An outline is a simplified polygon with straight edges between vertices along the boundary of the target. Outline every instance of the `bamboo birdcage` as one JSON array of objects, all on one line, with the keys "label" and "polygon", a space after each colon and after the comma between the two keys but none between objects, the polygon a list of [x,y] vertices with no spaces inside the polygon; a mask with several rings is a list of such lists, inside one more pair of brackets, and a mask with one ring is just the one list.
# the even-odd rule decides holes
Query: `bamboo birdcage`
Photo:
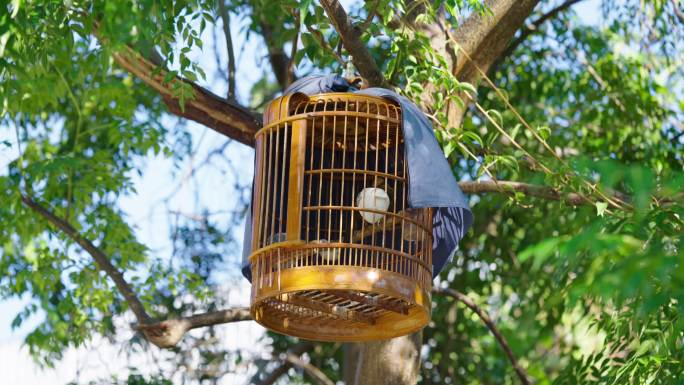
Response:
[{"label": "bamboo birdcage", "polygon": [[[264,113],[264,127],[256,135],[256,163],[250,263],[252,271],[251,311],[256,321],[274,331],[307,339],[327,341],[364,341],[390,338],[420,330],[430,319],[430,295],[432,275],[432,209],[412,209],[408,207],[408,176],[399,106],[385,99],[351,93],[329,93],[311,96],[296,94],[283,96],[270,103]],[[381,198],[380,206],[372,204]]]}]

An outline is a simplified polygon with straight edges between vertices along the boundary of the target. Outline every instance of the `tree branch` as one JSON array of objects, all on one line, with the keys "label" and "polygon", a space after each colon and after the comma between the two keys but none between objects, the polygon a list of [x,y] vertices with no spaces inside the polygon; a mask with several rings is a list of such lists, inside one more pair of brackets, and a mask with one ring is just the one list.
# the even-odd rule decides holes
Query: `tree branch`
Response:
[{"label": "tree branch", "polygon": [[281,45],[275,43],[275,33],[263,16],[259,16],[259,23],[264,40],[266,44],[270,63],[275,76],[280,86],[283,91],[293,80],[293,73],[290,72],[290,59]]},{"label": "tree branch", "polygon": [[100,270],[110,277],[135,316],[138,323],[135,328],[143,332],[146,338],[152,343],[161,348],[168,348],[176,345],[188,330],[202,327],[239,321],[252,320],[249,308],[235,308],[198,314],[191,316],[157,322],[153,322],[143,305],[120,271],[114,266],[104,252],[87,239],[81,236],[77,230],[69,223],[62,219],[27,195],[22,194],[21,199],[24,204],[62,232],[69,238],[84,249],[95,261]]},{"label": "tree branch", "polygon": [[433,288],[432,292],[439,295],[447,295],[467,306],[471,310],[476,313],[493,335],[511,363],[515,371],[521,382],[525,385],[530,385],[531,383],[526,371],[521,367],[516,357],[505,338],[498,329],[487,313],[480,308],[474,301],[464,294],[452,289],[445,289]]},{"label": "tree branch", "polygon": [[[284,360],[277,368],[272,371],[269,375],[256,385],[272,385],[282,376],[287,373],[287,372],[293,365],[290,361]],[[313,348],[313,343],[309,342],[302,342],[293,346],[288,350],[288,354],[300,356],[306,352]]]},{"label": "tree branch", "polygon": [[186,332],[193,329],[221,324],[252,320],[249,308],[240,307],[197,314],[186,317],[171,319],[149,324],[134,325],[134,328],[144,333],[148,341],[161,348],[170,348],[176,346],[184,336]]},{"label": "tree branch", "polygon": [[[415,27],[426,33],[433,49],[447,59],[451,73],[460,81],[470,83],[476,86],[480,79],[478,67],[486,72],[508,45],[515,33],[523,24],[528,15],[533,11],[539,0],[487,0],[485,5],[491,10],[488,14],[473,13],[462,23],[452,31],[450,23],[444,22],[440,29],[432,25],[419,24]],[[460,127],[464,115],[469,105],[472,100],[464,93],[460,96],[464,103],[451,102],[446,110],[449,127]],[[432,94],[437,90],[434,85],[427,84],[423,96],[423,105],[430,106],[432,99]]]},{"label": "tree branch", "polygon": [[298,44],[300,35],[301,25],[301,18],[300,11],[296,9],[295,14],[295,33],[293,39],[291,43],[291,48],[288,65],[287,71],[289,78],[291,84],[295,79],[295,59],[298,49]]},{"label": "tree branch", "polygon": [[134,292],[132,288],[126,281],[122,273],[112,264],[107,256],[96,246],[89,240],[81,236],[78,232],[71,224],[60,218],[48,209],[44,207],[27,195],[22,194],[21,199],[23,203],[59,230],[89,253],[96,263],[100,270],[107,274],[124,297],[139,323],[143,324],[147,324],[151,322],[151,318],[146,311],[143,305]]},{"label": "tree branch", "polygon": [[496,64],[492,65],[492,70],[497,67],[499,62],[513,53],[517,47],[525,41],[531,35],[538,32],[542,24],[555,17],[562,12],[568,9],[573,5],[584,0],[567,0],[543,15],[522,30],[520,35],[508,45],[506,49],[499,57]]},{"label": "tree branch", "polygon": [[321,32],[313,28],[311,25],[307,24],[306,27],[309,33],[313,36],[320,46],[334,56],[340,65],[344,67],[345,63],[343,59],[325,40],[325,38]]},{"label": "tree branch", "polygon": [[[170,113],[189,119],[204,125],[220,133],[249,146],[254,146],[254,134],[262,125],[261,116],[241,106],[222,98],[191,82],[177,77],[168,82],[163,82],[167,72],[127,46],[123,50],[113,54],[113,59],[123,68],[139,78],[158,92],[167,105]],[[178,98],[172,91],[173,83],[181,82],[191,87],[192,93],[185,101],[184,110],[180,107]]]},{"label": "tree branch", "polygon": [[673,7],[675,15],[679,20],[683,25],[684,23],[684,11],[683,11],[679,8],[680,6],[680,0],[671,0],[673,4]]},{"label": "tree branch", "polygon": [[[371,0],[366,2],[368,6],[368,12],[365,20],[360,24],[359,28],[362,33],[366,31],[371,25],[373,20],[377,14],[380,2],[380,0]],[[368,4],[372,1],[374,4]]]},{"label": "tree branch", "polygon": [[467,60],[466,55],[457,51],[456,55],[457,59],[454,65],[453,72],[460,80],[475,84],[479,79],[479,74],[475,67],[477,65],[486,73],[491,64],[497,59],[508,45],[512,37],[523,24],[525,20],[540,0],[487,0],[486,5],[491,9],[491,16],[475,13],[467,18],[453,33],[454,39],[458,44],[458,48],[464,50],[472,60]]},{"label": "tree branch", "polygon": [[182,318],[190,322],[190,329],[193,329],[227,323],[252,320],[249,308],[245,307],[238,308],[234,308],[198,314]]},{"label": "tree branch", "polygon": [[227,78],[228,83],[227,100],[233,102],[236,100],[236,83],[235,79],[236,73],[236,66],[234,50],[230,28],[230,14],[225,4],[225,0],[218,0],[218,8],[220,16],[222,20],[224,36],[225,36],[228,59]]},{"label": "tree branch", "polygon": [[370,86],[388,86],[382,73],[378,67],[364,43],[361,39],[362,31],[357,27],[352,24],[345,10],[337,0],[321,0],[320,2],[330,20],[340,36],[343,45],[352,57],[354,64],[361,76],[367,80]]},{"label": "tree branch", "polygon": [[[122,273],[110,262],[108,257],[100,249],[87,239],[83,238],[73,226],[50,211],[26,195],[22,195],[22,202],[49,222],[56,227],[90,254],[97,263],[101,270],[107,274],[114,282],[117,288],[125,298],[140,324],[149,324],[151,320],[144,307],[124,278]],[[580,193],[562,193],[554,188],[520,182],[510,181],[463,181],[458,184],[464,193],[476,194],[481,193],[502,193],[519,192],[532,196],[549,200],[564,201],[572,205],[588,204],[586,200]],[[185,317],[180,319],[188,322],[189,329],[242,320],[252,319],[246,309],[230,309],[228,310],[211,312]],[[618,198],[629,201],[629,197],[621,193],[614,193]]]},{"label": "tree branch", "polygon": [[[519,192],[529,196],[555,201],[561,201],[574,206],[585,205],[592,206],[596,204],[580,193],[572,192],[564,193],[554,188],[545,186],[513,181],[499,181],[465,181],[459,182],[459,186],[463,192],[469,194],[492,193],[498,193],[507,194],[513,192]],[[659,205],[666,205],[681,204],[684,197],[684,193],[668,193],[661,191],[655,193],[651,198]],[[633,202],[633,197],[622,192],[613,190],[605,193],[606,197],[620,202],[627,203]]]},{"label": "tree branch", "polygon": [[[550,187],[525,183],[521,182],[509,181],[464,181],[459,183],[459,186],[464,193],[472,194],[487,193],[506,193],[519,192],[526,195],[549,200],[562,201],[574,206],[588,204],[594,204],[582,195],[578,193],[562,193],[555,189]],[[619,194],[621,199],[627,199],[623,194]]]},{"label": "tree branch", "polygon": [[290,353],[286,353],[284,360],[289,363],[293,366],[299,368],[303,370],[320,385],[334,385],[334,383],[319,369],[313,365],[304,361],[298,356]]}]

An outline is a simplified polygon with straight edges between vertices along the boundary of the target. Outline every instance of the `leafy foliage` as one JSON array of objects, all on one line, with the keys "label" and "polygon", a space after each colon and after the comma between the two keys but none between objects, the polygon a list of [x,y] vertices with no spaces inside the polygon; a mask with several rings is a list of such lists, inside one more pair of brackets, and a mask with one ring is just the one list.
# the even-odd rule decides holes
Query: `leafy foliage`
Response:
[{"label": "leafy foliage", "polygon": [[[600,26],[584,23],[572,9],[557,14],[486,73],[492,81],[473,85],[460,81],[449,69],[449,61],[413,23],[456,27],[471,13],[489,13],[481,1],[442,0],[427,4],[392,0],[356,2],[347,10],[388,81],[426,109],[456,175],[464,180],[497,179],[544,185],[561,195],[575,192],[585,198],[583,205],[532,197],[517,191],[471,197],[476,223],[451,265],[435,283],[467,294],[488,311],[536,384],[680,384],[684,365],[684,324],[679,316],[684,310],[684,184],[682,120],[684,116],[682,55],[684,27],[673,15],[673,2],[602,1],[606,21]],[[0,151],[12,150],[12,159],[0,174],[0,298],[29,297],[31,302],[15,317],[14,327],[37,315],[44,319],[25,339],[33,356],[44,365],[56,365],[67,348],[80,345],[98,335],[113,337],[118,332],[114,322],[129,309],[121,294],[77,244],[22,204],[21,194],[31,195],[101,248],[127,277],[153,316],[168,318],[222,307],[216,271],[237,255],[235,238],[249,194],[239,183],[232,189],[241,199],[225,221],[215,223],[208,212],[199,220],[178,221],[169,231],[174,250],[170,258],[157,256],[136,238],[133,225],[121,206],[122,199],[136,193],[135,176],[142,175],[149,155],[163,156],[178,164],[193,155],[193,136],[183,124],[170,130],[163,97],[112,62],[112,55],[129,46],[169,71],[161,83],[169,84],[182,109],[192,96],[188,82],[172,82],[176,75],[198,84],[210,78],[191,54],[204,49],[203,32],[222,30],[214,1],[13,1],[0,4],[0,101],[2,105]],[[487,329],[467,308],[449,299],[435,295],[431,324],[424,330],[422,384],[516,383],[515,373]],[[295,74],[341,70],[348,60],[339,37],[317,1],[239,1],[227,3],[229,15],[239,18],[244,36],[271,35],[270,45],[294,51]],[[183,342],[169,361],[178,366],[191,359],[189,351],[200,352],[200,370],[183,378],[198,381],[216,379],[246,358],[217,344],[213,327]],[[306,357],[333,380],[341,380],[344,352],[340,344],[321,344]],[[272,74],[264,73],[244,103],[257,108],[280,91]],[[299,342],[291,338],[269,333],[264,339],[274,357]],[[452,126],[450,112],[470,98],[475,101],[460,124]],[[165,384],[167,380],[130,375],[127,384]],[[255,382],[274,366],[271,361],[256,359]],[[311,379],[292,369],[287,383],[307,383]],[[125,348],[130,352],[148,348],[138,335]],[[556,4],[543,4],[533,18],[545,13]]]}]

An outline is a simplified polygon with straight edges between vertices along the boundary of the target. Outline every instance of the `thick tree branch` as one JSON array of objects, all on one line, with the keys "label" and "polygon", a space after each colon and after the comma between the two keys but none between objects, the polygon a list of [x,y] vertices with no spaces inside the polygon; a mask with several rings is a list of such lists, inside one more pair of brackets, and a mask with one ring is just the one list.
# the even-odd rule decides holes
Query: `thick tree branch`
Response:
[{"label": "thick tree branch", "polygon": [[[459,81],[471,83],[476,86],[479,82],[480,76],[479,68],[486,72],[505,49],[517,30],[523,25],[526,18],[533,10],[540,0],[487,0],[486,5],[491,12],[486,14],[473,13],[453,31],[450,24],[442,17],[440,29],[433,25],[417,24],[415,28],[423,31],[427,36],[433,49],[447,59],[450,71]],[[459,127],[468,106],[473,101],[464,93],[460,95],[464,103],[451,102],[445,112],[448,119],[448,127]],[[435,85],[427,84],[423,96],[423,105],[428,108],[431,104],[432,95],[436,90]]]},{"label": "thick tree branch", "polygon": [[337,0],[321,0],[320,2],[330,20],[340,36],[343,46],[353,58],[353,62],[362,77],[366,79],[370,86],[387,86],[386,82],[382,73],[361,38],[362,33],[361,29],[352,24],[345,10]]},{"label": "thick tree branch", "polygon": [[[121,51],[113,54],[113,58],[120,66],[139,78],[158,92],[166,103],[171,113],[195,121],[242,143],[250,146],[254,146],[254,134],[262,125],[260,116],[239,105],[228,101],[193,83],[177,77],[169,82],[163,82],[167,72],[127,46]],[[178,98],[172,91],[173,83],[181,82],[190,86],[193,93],[186,98],[184,108],[180,106]]]},{"label": "thick tree branch", "polygon": [[124,297],[139,323],[143,324],[147,324],[151,322],[151,318],[146,311],[143,305],[134,292],[132,288],[126,281],[122,272],[117,269],[103,252],[89,240],[82,237],[74,227],[69,223],[55,215],[55,214],[28,196],[22,194],[21,198],[23,203],[47,221],[88,252],[95,261],[100,270],[107,274]]},{"label": "thick tree branch", "polygon": [[223,30],[225,38],[228,58],[227,73],[228,88],[227,95],[227,100],[233,103],[236,99],[236,83],[235,79],[236,75],[236,66],[234,50],[230,28],[230,14],[225,4],[225,0],[218,0],[218,10],[222,20]]},{"label": "thick tree branch", "polygon": [[487,0],[486,4],[491,11],[491,15],[475,13],[468,17],[453,33],[454,39],[458,45],[459,50],[463,50],[472,60],[467,60],[465,54],[456,51],[456,63],[453,63],[453,73],[462,81],[474,83],[480,78],[475,66],[478,65],[485,73],[494,60],[499,57],[514,35],[534,9],[539,0]]},{"label": "thick tree branch", "polygon": [[521,382],[525,385],[530,385],[531,382],[526,372],[520,365],[508,342],[486,312],[479,307],[474,301],[464,294],[452,289],[444,289],[434,288],[433,293],[440,295],[447,295],[462,303],[475,313],[479,317],[494,336],[508,358]]},{"label": "thick tree branch", "polygon": [[144,333],[148,341],[161,348],[170,348],[176,346],[184,336],[187,331],[198,328],[215,325],[235,322],[252,320],[249,308],[240,307],[198,314],[190,316],[167,320],[149,324],[135,325],[136,329]]}]

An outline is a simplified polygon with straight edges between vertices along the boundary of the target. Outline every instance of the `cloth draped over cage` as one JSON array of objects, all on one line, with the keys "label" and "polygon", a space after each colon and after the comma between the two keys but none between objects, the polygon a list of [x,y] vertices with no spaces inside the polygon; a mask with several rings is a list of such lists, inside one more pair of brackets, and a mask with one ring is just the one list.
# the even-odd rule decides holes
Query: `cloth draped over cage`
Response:
[{"label": "cloth draped over cage", "polygon": [[264,112],[264,127],[256,133],[256,155],[253,197],[245,232],[243,274],[252,282],[251,311],[256,321],[272,330],[302,338],[327,341],[364,341],[391,338],[420,330],[430,319],[432,280],[453,255],[459,242],[472,222],[472,214],[435,137],[430,123],[418,107],[405,98],[385,89],[373,88],[358,90],[339,75],[305,77],[296,82],[280,97],[268,104]]},{"label": "cloth draped over cage", "polygon": [[[358,90],[345,79],[338,75],[314,75],[299,79],[284,91],[284,95],[301,93],[307,96],[332,92],[351,92],[385,98],[399,104],[403,112],[401,128],[403,132],[409,181],[407,195],[409,208],[434,208],[432,222],[432,274],[435,278],[452,259],[460,241],[472,224],[473,217],[466,198],[459,187],[436,139],[431,123],[419,108],[407,98],[387,89],[379,88],[370,88]],[[245,229],[242,268],[243,275],[250,281],[252,276],[249,258],[252,252],[251,244],[252,234],[252,206],[247,213]]]}]

